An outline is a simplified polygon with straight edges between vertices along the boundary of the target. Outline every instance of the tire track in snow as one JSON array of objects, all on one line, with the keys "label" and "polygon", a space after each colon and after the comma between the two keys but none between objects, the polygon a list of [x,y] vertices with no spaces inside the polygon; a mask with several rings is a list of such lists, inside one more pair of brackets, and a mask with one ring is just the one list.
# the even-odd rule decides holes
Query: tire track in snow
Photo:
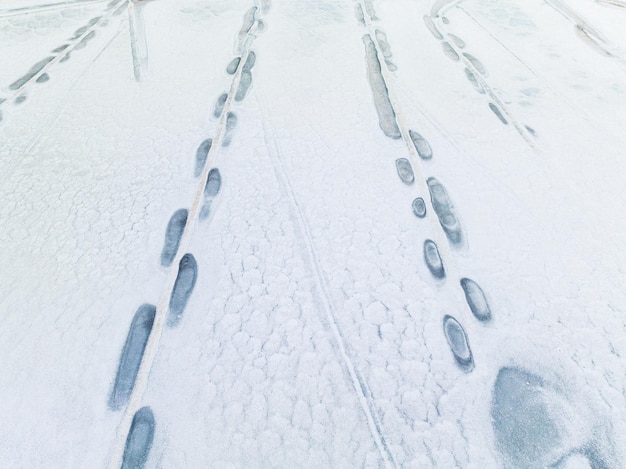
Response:
[{"label": "tire track in snow", "polygon": [[[136,377],[135,383],[118,427],[108,467],[118,469],[126,459],[126,446],[133,437],[131,433],[134,427],[135,417],[140,411],[143,397],[147,388],[149,375],[157,354],[162,334],[167,322],[174,293],[181,281],[179,279],[181,268],[188,265],[189,261],[183,262],[186,255],[189,259],[190,254],[183,254],[190,242],[201,211],[205,196],[205,189],[209,184],[210,171],[213,166],[220,148],[228,132],[228,118],[232,104],[239,86],[243,68],[250,52],[251,41],[245,40],[245,47],[241,55],[241,61],[232,79],[228,94],[223,106],[218,126],[205,159],[205,165],[201,173],[191,206],[188,212],[187,222],[181,235],[177,252],[173,259],[173,263],[177,268],[171,269],[163,292],[156,307],[156,312],[151,334],[148,338]],[[185,291],[179,290],[180,298],[175,298],[176,306],[179,307],[195,277],[194,271],[190,278],[186,269],[185,283],[181,288],[187,287]],[[253,37],[256,22],[247,32]],[[153,432],[154,422],[154,417],[150,426]]]},{"label": "tire track in snow", "polygon": [[[338,321],[336,310],[330,296],[328,287],[318,255],[314,246],[310,228],[302,208],[296,196],[280,156],[281,152],[271,126],[271,120],[265,111],[267,107],[259,93],[257,97],[263,117],[263,126],[266,137],[266,143],[275,171],[277,182],[288,196],[295,213],[296,223],[302,236],[312,270],[317,290],[326,315],[326,320],[331,330],[339,350],[340,357],[349,374],[351,382],[367,420],[372,435],[386,467],[398,467],[382,432],[382,427],[380,419],[373,407],[372,395],[365,381],[356,367],[346,344],[346,340]],[[267,136],[271,138],[267,142]]]}]

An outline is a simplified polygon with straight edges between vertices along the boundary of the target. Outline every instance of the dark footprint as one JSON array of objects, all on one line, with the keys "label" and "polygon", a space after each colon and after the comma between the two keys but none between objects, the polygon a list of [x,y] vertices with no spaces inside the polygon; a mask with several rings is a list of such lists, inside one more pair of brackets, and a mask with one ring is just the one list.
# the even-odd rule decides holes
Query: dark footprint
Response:
[{"label": "dark footprint", "polygon": [[221,175],[218,168],[212,168],[209,172],[207,182],[205,188],[204,193],[206,197],[214,197],[218,194],[221,187],[222,180]]},{"label": "dark footprint", "polygon": [[240,79],[239,85],[234,99],[238,102],[241,101],[245,98],[252,83],[252,75],[250,71],[243,70]]},{"label": "dark footprint", "polygon": [[482,62],[472,55],[464,51],[463,55],[472,65],[481,75],[486,75],[486,70]]},{"label": "dark footprint", "polygon": [[425,262],[429,270],[433,276],[438,279],[443,279],[445,276],[445,271],[442,260],[439,253],[437,245],[431,240],[427,239],[424,243],[423,249]]},{"label": "dark footprint", "polygon": [[507,121],[500,110],[495,104],[491,103],[489,103],[489,107],[492,111],[499,119],[503,124],[507,125],[508,123]]},{"label": "dark footprint", "polygon": [[401,133],[396,121],[396,115],[390,100],[387,86],[383,76],[381,67],[374,43],[369,35],[363,35],[363,41],[366,51],[367,69],[370,86],[372,90],[375,107],[379,118],[379,126],[387,136],[393,139],[397,139],[401,138]]},{"label": "dark footprint", "polygon": [[156,309],[155,305],[143,304],[136,312],[132,321],[122,353],[119,361],[117,373],[114,386],[109,399],[109,408],[112,410],[118,410],[127,404],[135,384],[136,377],[139,370],[147,342],[151,332],[155,317]]},{"label": "dark footprint", "polygon": [[187,222],[188,214],[188,209],[178,209],[171,217],[166,230],[164,245],[161,255],[161,265],[165,267],[169,267],[173,261],[179,248],[181,238]]},{"label": "dark footprint", "polygon": [[439,219],[441,225],[448,239],[454,245],[462,244],[463,238],[460,223],[455,214],[453,205],[444,186],[435,178],[431,177],[427,181],[428,186],[433,207]]},{"label": "dark footprint", "polygon": [[478,93],[482,94],[486,93],[483,87],[478,81],[476,77],[470,69],[466,68],[464,68],[466,76],[474,88]]},{"label": "dark footprint", "polygon": [[213,199],[219,192],[221,187],[222,179],[218,168],[212,168],[209,173],[206,185],[205,184],[204,195],[205,199],[201,208],[199,215],[199,219],[204,220],[209,217]]},{"label": "dark footprint", "polygon": [[63,51],[69,47],[69,44],[64,44],[52,50],[53,53],[59,53]]},{"label": "dark footprint", "polygon": [[43,69],[47,65],[55,58],[51,56],[44,59],[38,62],[30,68],[30,70],[24,75],[9,85],[9,90],[16,90],[20,88],[29,81]]},{"label": "dark footprint", "polygon": [[212,140],[210,138],[203,141],[199,146],[196,152],[196,162],[194,172],[194,177],[199,177],[202,173],[210,150],[212,145]]},{"label": "dark footprint", "polygon": [[218,98],[214,109],[213,116],[218,119],[221,115],[228,97],[227,93],[222,93]]},{"label": "dark footprint", "polygon": [[460,368],[467,372],[471,371],[474,367],[473,357],[465,331],[458,321],[453,317],[449,315],[445,315],[443,321],[443,327],[445,336],[456,361]]},{"label": "dark footprint", "polygon": [[126,442],[121,469],[142,469],[146,464],[153,441],[155,428],[155,421],[153,413],[150,407],[142,407],[134,415]]},{"label": "dark footprint", "polygon": [[95,37],[96,33],[95,31],[92,31],[82,39],[74,48],[76,50],[80,50],[86,47],[86,46],[89,41]]},{"label": "dark footprint", "polygon": [[48,73],[43,73],[43,74],[39,76],[36,80],[37,83],[44,83],[48,81],[49,81],[50,77],[49,77]]},{"label": "dark footprint", "polygon": [[69,52],[61,58],[59,62],[61,63],[65,62],[71,58],[71,52]]},{"label": "dark footprint", "polygon": [[227,73],[231,75],[234,75],[240,63],[241,59],[241,57],[235,57],[228,65],[226,69]]},{"label": "dark footprint", "polygon": [[430,145],[426,139],[422,135],[415,131],[409,129],[409,135],[415,148],[419,155],[422,160],[428,160],[432,158],[433,154]]},{"label": "dark footprint", "polygon": [[248,55],[243,67],[239,85],[238,89],[235,96],[235,101],[242,101],[245,97],[252,83],[252,77],[251,70],[254,66],[256,62],[256,55],[254,51],[251,51]]},{"label": "dark footprint", "polygon": [[243,67],[242,70],[250,72],[254,66],[256,62],[256,54],[254,51],[250,51],[245,62]]},{"label": "dark footprint", "polygon": [[457,53],[452,47],[449,43],[445,41],[441,43],[444,54],[449,58],[455,61],[459,61],[460,59],[459,55]]},{"label": "dark footprint", "polygon": [[15,97],[14,103],[17,104],[22,104],[27,98],[27,96],[25,95],[21,95],[16,98]]},{"label": "dark footprint", "polygon": [[[581,424],[580,419],[564,420],[563,407],[570,407],[572,403],[568,401],[536,375],[517,367],[504,367],[499,370],[494,386],[491,407],[491,419],[496,441],[496,446],[503,459],[502,467],[513,468],[532,468],[547,467],[561,469],[574,468],[608,469],[612,467],[623,467],[614,461],[610,451],[611,443],[603,440],[608,436],[601,430],[592,433],[591,440],[583,441],[572,440],[571,436],[572,430],[576,433],[580,430],[571,426]],[[570,426],[569,432],[565,427]],[[556,420],[551,417],[558,416]]]},{"label": "dark footprint", "polygon": [[419,218],[424,218],[426,215],[426,207],[424,199],[420,197],[413,199],[412,205],[412,209],[415,216]]},{"label": "dark footprint", "polygon": [[238,120],[237,115],[232,112],[228,112],[227,114],[225,127],[224,140],[221,146],[228,147],[232,140],[232,130],[236,127]]},{"label": "dark footprint", "polygon": [[468,305],[473,314],[479,321],[486,322],[491,319],[491,313],[490,308],[484,293],[480,286],[475,282],[468,278],[462,278],[460,281]]},{"label": "dark footprint", "polygon": [[397,158],[396,161],[396,167],[398,175],[404,184],[408,185],[412,185],[414,182],[414,173],[411,165],[408,159],[404,158]]},{"label": "dark footprint", "polygon": [[88,31],[89,27],[89,25],[85,25],[87,26],[83,26],[75,31],[73,36],[69,39],[76,39]]},{"label": "dark footprint", "polygon": [[535,375],[514,367],[505,367],[500,369],[494,386],[491,410],[492,423],[494,430],[497,446],[505,461],[505,466],[518,468],[545,467],[550,463],[545,457],[560,443],[560,433],[557,427],[550,417],[544,398],[544,384],[542,379]]},{"label": "dark footprint", "polygon": [[169,306],[168,327],[174,327],[178,325],[182,316],[187,303],[193,291],[197,278],[197,262],[192,254],[187,253],[182,258],[179,264],[179,270],[170,299]]}]

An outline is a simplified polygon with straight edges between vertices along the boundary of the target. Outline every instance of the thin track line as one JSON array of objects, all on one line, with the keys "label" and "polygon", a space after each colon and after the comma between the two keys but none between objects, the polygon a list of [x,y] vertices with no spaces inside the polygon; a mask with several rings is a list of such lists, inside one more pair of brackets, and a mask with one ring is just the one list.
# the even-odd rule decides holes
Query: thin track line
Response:
[{"label": "thin track line", "polygon": [[336,310],[329,294],[329,290],[317,252],[314,246],[310,228],[303,210],[297,198],[282,160],[280,149],[274,134],[268,124],[271,119],[264,111],[267,107],[260,97],[261,93],[257,93],[263,118],[263,126],[265,134],[272,137],[268,143],[268,148],[278,182],[289,196],[291,204],[295,210],[296,220],[302,234],[308,257],[313,270],[316,286],[319,292],[328,324],[331,330],[338,348],[340,357],[349,374],[351,382],[367,420],[369,428],[378,449],[387,467],[397,467],[397,463],[388,447],[381,430],[381,424],[377,414],[373,409],[373,404],[371,400],[371,393],[355,365],[337,318]]}]

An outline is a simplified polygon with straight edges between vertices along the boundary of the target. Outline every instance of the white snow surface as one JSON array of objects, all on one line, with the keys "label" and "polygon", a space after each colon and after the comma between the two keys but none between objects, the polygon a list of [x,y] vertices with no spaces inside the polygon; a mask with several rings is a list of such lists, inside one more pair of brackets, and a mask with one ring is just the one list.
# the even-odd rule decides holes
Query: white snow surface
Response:
[{"label": "white snow surface", "polygon": [[[0,10],[0,444],[0,467],[49,468],[138,467],[161,468],[198,467],[626,468],[626,202],[626,4],[620,0],[176,0],[89,2],[7,0]],[[135,312],[145,302],[157,308],[127,401],[118,410],[109,406]],[[177,327],[168,326],[170,303],[184,253],[193,254],[198,266],[197,279]],[[401,138],[386,137],[378,118],[386,95],[376,88],[363,36],[370,35]],[[173,263],[165,268],[159,261],[170,216],[181,207],[190,213]],[[439,220],[431,177],[443,184],[463,237],[456,243]],[[460,284],[463,278],[473,279],[483,291],[492,315],[487,322],[475,316]],[[437,245],[446,276],[437,279],[424,261],[423,245],[428,238]],[[140,437],[133,419],[141,408],[150,407],[155,425]],[[420,159],[408,130],[419,132],[432,147],[432,159]],[[217,196],[203,194],[210,168],[219,168],[222,183]],[[398,157],[410,160],[416,182],[405,185],[395,169]],[[214,141],[198,177],[194,177],[197,149],[207,137]],[[443,321],[449,314],[463,327],[462,339],[444,335]],[[426,218],[416,218],[410,205],[417,196],[425,200]],[[471,349],[471,364],[462,364],[454,351]],[[234,97],[249,77],[253,81],[243,100]],[[234,74],[226,73],[230,61],[243,57]],[[224,92],[223,110],[213,111]],[[147,45],[148,60],[136,58]]]}]

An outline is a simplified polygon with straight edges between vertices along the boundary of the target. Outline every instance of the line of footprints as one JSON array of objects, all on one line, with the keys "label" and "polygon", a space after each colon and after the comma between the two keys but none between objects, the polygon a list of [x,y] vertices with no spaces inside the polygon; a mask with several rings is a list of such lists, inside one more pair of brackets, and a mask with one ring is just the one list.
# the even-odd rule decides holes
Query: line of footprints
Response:
[{"label": "line of footprints", "polygon": [[[460,245],[463,240],[463,233],[453,205],[446,189],[442,183],[433,176],[426,180],[432,205],[441,226],[448,240],[451,245]],[[474,367],[473,355],[465,331],[457,319],[450,315],[445,315],[443,319],[443,331],[456,362],[460,368],[467,372],[471,371]],[[485,295],[482,289],[474,280],[467,278],[461,278],[460,284],[471,312],[480,321],[484,323],[491,320],[491,311]],[[439,280],[446,278],[446,271],[436,243],[430,239],[425,239],[423,247],[423,254],[425,263],[432,276]],[[409,129],[409,136],[420,158],[427,161],[432,159],[433,154],[430,144],[422,135],[415,131]],[[396,170],[401,181],[407,185],[413,185],[415,178],[413,169],[408,159],[399,157],[396,161]],[[412,203],[412,210],[415,216],[421,219],[425,218],[427,214],[426,203],[422,197],[416,197]]]},{"label": "line of footprints", "polygon": [[[132,394],[147,344],[155,322],[156,306],[149,304],[144,304],[139,307],[134,316],[121,354],[115,379],[108,403],[109,408],[114,411],[122,410],[128,403]],[[148,458],[152,445],[155,428],[155,418],[152,410],[148,405],[139,409],[134,415],[126,441],[121,469],[143,468]],[[180,259],[175,283],[170,297],[166,323],[169,328],[177,327],[182,319],[184,311],[194,289],[198,275],[198,264],[192,253],[185,253]],[[189,210],[184,207],[173,212],[167,225],[160,260],[161,267],[170,268],[178,252],[181,240],[188,222]],[[241,74],[238,88],[234,97],[234,101],[242,101],[246,96],[252,83],[252,69],[256,61],[255,51],[249,51],[245,62],[241,65],[241,57],[236,57],[227,65],[226,74],[235,75],[241,66]],[[217,167],[212,167],[209,171],[203,194],[203,199],[198,218],[202,222],[209,218],[222,185],[222,175]],[[241,52],[250,36],[254,37],[252,30],[255,23],[258,31],[264,30],[264,24],[257,18],[258,8],[253,6],[244,16],[244,24],[239,34],[239,51]],[[194,177],[200,177],[206,165],[209,153],[213,145],[213,139],[207,138],[201,142],[196,151],[194,173]],[[224,122],[223,148],[229,146],[232,140],[232,133],[237,124],[237,116],[228,110]],[[223,93],[217,99],[212,117],[220,119],[229,97],[227,93]]]},{"label": "line of footprints", "polygon": [[[107,6],[102,15],[90,19],[88,23],[77,29],[72,36],[50,52],[47,57],[38,61],[23,75],[9,85],[8,90],[13,98],[8,96],[0,97],[0,107],[4,106],[7,99],[11,99],[14,104],[18,105],[26,101],[27,97],[25,89],[33,83],[42,84],[50,80],[49,68],[56,63],[63,63],[69,60],[73,51],[78,51],[85,48],[88,44],[98,33],[98,29],[107,25],[110,17],[120,15],[123,11],[125,4],[116,0],[112,0]],[[3,113],[0,109],[0,124],[3,120]]]}]

